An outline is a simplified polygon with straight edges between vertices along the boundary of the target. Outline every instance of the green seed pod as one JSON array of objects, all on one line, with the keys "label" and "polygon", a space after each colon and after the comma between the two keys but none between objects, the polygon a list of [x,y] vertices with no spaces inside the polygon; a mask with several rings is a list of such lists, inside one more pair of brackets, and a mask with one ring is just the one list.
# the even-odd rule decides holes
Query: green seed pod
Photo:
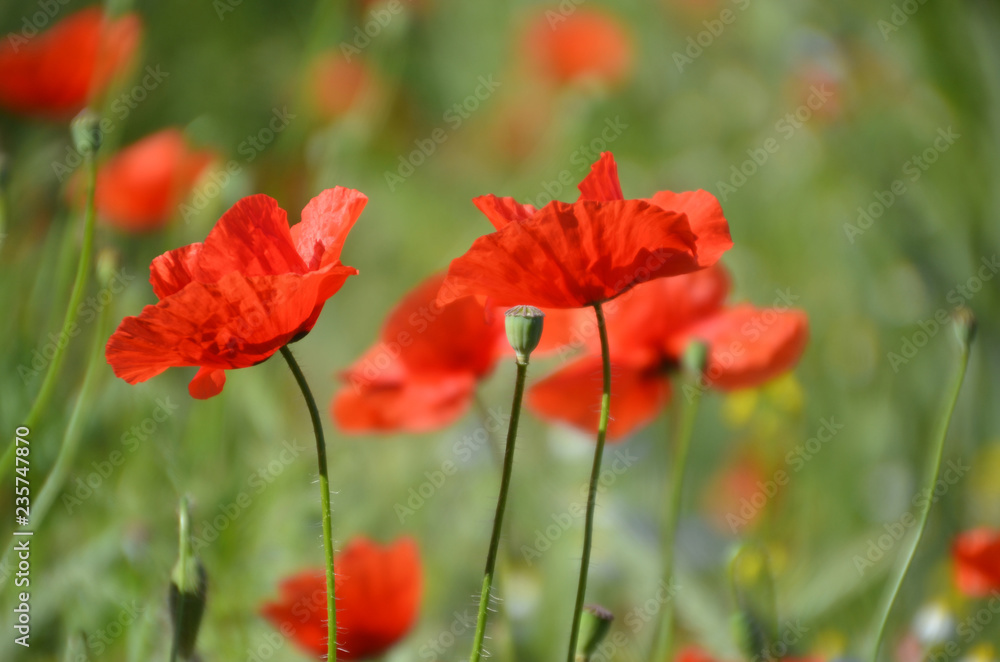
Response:
[{"label": "green seed pod", "polygon": [[580,662],[587,662],[597,653],[598,648],[609,632],[614,618],[613,614],[602,606],[596,605],[586,605],[581,615],[579,634],[576,653],[576,659]]},{"label": "green seed pod", "polygon": [[85,108],[71,122],[71,134],[77,151],[82,155],[94,156],[101,146],[102,138],[102,132],[100,128],[100,119],[91,109]]},{"label": "green seed pod", "polygon": [[507,337],[510,344],[515,351],[518,364],[527,364],[530,354],[538,345],[541,339],[543,328],[544,313],[536,307],[521,305],[507,310],[505,314],[505,322]]}]

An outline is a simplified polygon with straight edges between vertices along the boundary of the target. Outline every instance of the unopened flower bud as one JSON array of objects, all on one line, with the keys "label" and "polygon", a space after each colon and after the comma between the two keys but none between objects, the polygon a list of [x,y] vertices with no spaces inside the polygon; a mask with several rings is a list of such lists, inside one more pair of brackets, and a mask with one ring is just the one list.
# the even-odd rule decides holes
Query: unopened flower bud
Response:
[{"label": "unopened flower bud", "polygon": [[956,309],[953,314],[955,325],[954,330],[960,342],[967,347],[971,345],[976,335],[977,329],[977,321],[975,315],[969,308],[963,306]]},{"label": "unopened flower bud", "polygon": [[581,615],[578,643],[577,642],[576,658],[578,662],[588,662],[597,652],[598,648],[610,630],[614,617],[612,613],[600,605],[586,605]]},{"label": "unopened flower bud", "polygon": [[75,147],[78,153],[85,156],[96,154],[101,145],[102,139],[102,132],[100,128],[100,118],[90,109],[85,108],[72,120],[71,131]]},{"label": "unopened flower bud", "polygon": [[517,362],[522,365],[527,364],[530,354],[538,345],[541,339],[543,328],[544,313],[536,307],[524,305],[520,305],[507,310],[505,314],[505,324],[507,337],[510,344],[515,351]]},{"label": "unopened flower bud", "polygon": [[179,518],[180,528],[179,558],[172,571],[169,595],[169,606],[174,637],[173,644],[180,660],[190,660],[194,658],[196,641],[206,603],[207,577],[204,567],[199,559],[195,556],[191,541],[187,499],[182,499]]},{"label": "unopened flower bud", "polygon": [[113,248],[107,247],[100,250],[96,258],[96,272],[99,284],[103,287],[107,287],[116,275],[118,269],[120,258],[118,251]]}]

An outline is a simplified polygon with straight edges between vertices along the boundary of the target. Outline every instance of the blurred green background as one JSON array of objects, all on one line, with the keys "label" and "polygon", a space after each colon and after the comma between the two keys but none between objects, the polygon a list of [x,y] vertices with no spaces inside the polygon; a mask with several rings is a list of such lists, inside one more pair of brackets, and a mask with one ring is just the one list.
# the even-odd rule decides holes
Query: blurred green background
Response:
[{"label": "blurred green background", "polygon": [[[861,574],[853,559],[904,513],[925,483],[931,438],[958,355],[950,328],[943,328],[902,364],[891,359],[938,312],[965,302],[979,316],[979,336],[945,453],[973,467],[937,504],[892,621],[885,656],[894,656],[919,611],[935,603],[959,622],[982,607],[954,595],[948,552],[955,533],[978,525],[1000,526],[1000,436],[998,432],[998,281],[967,282],[1000,251],[1000,74],[1000,9],[994,2],[778,2],[702,0],[573,4],[414,2],[393,13],[384,5],[176,1],[108,4],[140,13],[146,30],[127,91],[150,65],[170,74],[123,118],[116,115],[103,155],[169,125],[241,164],[240,173],[186,223],[180,214],[162,231],[135,237],[100,226],[95,246],[117,248],[129,286],[110,302],[110,329],[87,323],[73,342],[52,404],[32,434],[32,484],[38,487],[54,461],[76,406],[79,447],[58,497],[32,539],[32,649],[13,646],[11,578],[2,593],[0,660],[64,660],[72,637],[97,660],[164,660],[168,646],[167,582],[176,554],[176,510],[182,494],[192,498],[196,535],[244,491],[252,500],[201,554],[210,578],[208,610],[198,645],[204,660],[249,660],[275,632],[256,612],[283,576],[322,561],[312,430],[300,395],[281,360],[232,373],[221,397],[194,402],[185,391],[193,370],[173,370],[137,387],[125,385],[101,360],[83,404],[77,401],[91,349],[122,319],[155,300],[147,281],[149,260],[166,250],[203,239],[218,216],[241,196],[260,191],[276,197],[294,222],[309,198],[338,184],[363,190],[371,200],[345,246],[343,261],[361,270],[328,304],[314,331],[294,348],[323,406],[337,387],[335,376],[373,341],[384,316],[401,295],[492,228],[469,201],[488,192],[543,204],[548,194],[568,201],[601,148],[615,152],[626,198],[704,187],[720,197],[736,244],[723,261],[734,274],[735,296],[765,306],[787,291],[810,316],[811,342],[795,374],[756,392],[710,395],[699,412],[678,548],[681,589],[675,598],[683,637],[727,661],[739,655],[728,625],[733,606],[724,578],[727,553],[741,537],[766,545],[775,568],[779,613],[805,630],[796,652],[827,658],[864,655],[886,578],[903,544]],[[481,425],[474,412],[450,429],[422,436],[344,437],[328,419],[336,538],[416,536],[427,572],[419,624],[386,659],[462,659],[473,634],[462,613],[474,614],[499,475],[489,449],[480,445],[466,462],[454,447]],[[3,447],[26,415],[41,380],[25,382],[18,372],[60,327],[79,250],[80,214],[68,208],[54,168],[70,144],[67,125],[1,114],[0,140],[10,165],[8,233],[0,247]],[[593,445],[587,436],[522,420],[498,591],[511,617],[510,632],[494,617],[490,647],[522,662],[563,656],[579,561],[582,521],[577,517],[537,559],[523,553],[582,498]],[[606,660],[647,660],[658,610],[659,528],[668,487],[667,417],[607,453],[636,458],[601,496],[588,600],[612,609],[623,642]],[[602,11],[620,23],[632,56],[619,83],[547,81],[524,37],[529,26],[587,11]],[[318,53],[350,43],[379,13],[390,18],[359,52],[377,82],[375,91],[333,119],[316,110],[308,70]],[[734,474],[766,480],[831,417],[844,426],[736,536],[724,520],[746,496]],[[483,406],[508,412],[514,365],[503,364],[480,390]],[[295,118],[249,163],[239,146],[285,107]],[[396,512],[449,459],[460,466],[411,517]],[[439,127],[448,138],[401,182],[386,177]],[[5,35],[39,8],[33,0],[5,0],[0,15]],[[1000,628],[992,620],[962,651],[995,660]],[[448,110],[475,94],[482,78],[500,83],[458,123]],[[941,131],[958,135],[925,169],[911,160],[933,147]],[[859,208],[876,209],[897,179],[906,189],[863,228]],[[291,464],[278,461],[283,442],[296,440],[305,449]],[[266,660],[306,659],[284,642]],[[766,144],[777,145],[760,165],[745,165]],[[533,363],[529,377],[545,375],[555,360]],[[0,495],[4,513],[13,512],[11,489]],[[103,468],[97,489],[80,487]],[[128,436],[146,421],[145,440]],[[114,450],[124,461],[106,470]]]}]

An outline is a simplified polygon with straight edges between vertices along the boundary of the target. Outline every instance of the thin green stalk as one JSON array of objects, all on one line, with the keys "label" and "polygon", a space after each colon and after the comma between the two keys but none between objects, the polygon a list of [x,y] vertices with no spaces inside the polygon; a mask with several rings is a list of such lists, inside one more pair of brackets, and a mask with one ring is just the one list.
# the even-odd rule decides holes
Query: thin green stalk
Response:
[{"label": "thin green stalk", "polygon": [[605,317],[600,303],[595,303],[594,307],[600,339],[602,355],[603,390],[595,451],[589,485],[581,564],[569,642],[567,662],[575,662],[580,627],[580,621],[583,610],[586,591],[592,545],[594,516],[601,468],[609,417],[611,386],[611,368],[609,347]]},{"label": "thin green stalk", "polygon": [[[43,382],[23,425],[29,428],[34,428],[53,395],[61,367],[71,338],[76,334],[77,318],[86,288],[92,262],[92,251],[96,220],[95,201],[96,178],[97,174],[96,155],[92,151],[86,155],[87,173],[87,202],[85,214],[83,241],[75,279],[66,313],[54,355],[48,366]],[[12,443],[6,450],[0,462],[0,476],[7,476],[14,458],[14,444]]]},{"label": "thin green stalk", "polygon": [[516,379],[503,463],[501,482],[488,554],[487,556],[478,614],[472,650],[470,654],[470,662],[479,662],[481,657],[493,581],[500,542],[502,526],[512,472],[516,439],[528,363],[526,358],[523,363],[518,360]]},{"label": "thin green stalk", "polygon": [[[671,479],[671,488],[662,535],[663,577],[668,587],[672,586],[674,571],[675,543],[683,492],[683,483],[694,423],[701,394],[696,393],[681,406],[674,433],[676,446]],[[654,652],[653,662],[662,662],[671,659],[673,641],[674,603],[671,596],[662,607],[658,636]]]},{"label": "thin green stalk", "polygon": [[[919,517],[916,533],[893,582],[892,589],[886,596],[880,610],[879,623],[871,653],[871,662],[877,662],[888,621],[902,585],[924,533],[929,517],[932,502],[928,500]],[[947,433],[959,395],[969,361],[971,335],[961,338],[961,351],[959,366],[950,388],[948,401],[936,432],[930,489],[933,490],[939,479],[940,470]],[[956,324],[963,323],[956,320]]]},{"label": "thin green stalk", "polygon": [[325,555],[327,586],[328,638],[328,662],[335,662],[337,657],[335,584],[331,505],[328,468],[325,440],[319,410],[304,375],[289,348],[285,345],[280,351],[293,374],[307,404],[314,429],[316,440],[321,496],[323,538]]}]

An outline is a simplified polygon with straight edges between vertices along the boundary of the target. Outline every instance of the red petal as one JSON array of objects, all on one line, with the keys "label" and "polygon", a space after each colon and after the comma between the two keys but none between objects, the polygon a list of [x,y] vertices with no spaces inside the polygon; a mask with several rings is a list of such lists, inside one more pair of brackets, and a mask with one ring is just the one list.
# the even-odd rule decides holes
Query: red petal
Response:
[{"label": "red petal", "polygon": [[724,311],[688,329],[684,333],[667,340],[667,352],[678,359],[689,342],[696,339],[706,342],[710,345],[707,376],[714,385],[724,389],[736,389],[756,386],[776,377],[794,367],[804,350],[808,337],[808,319],[804,312],[797,310],[758,309],[747,303]]},{"label": "red petal", "polygon": [[528,219],[537,211],[533,205],[517,203],[512,197],[498,197],[490,194],[474,198],[473,202],[476,206],[490,221],[498,231],[510,222],[518,222]]},{"label": "red petal", "polygon": [[580,200],[608,201],[624,199],[619,180],[616,163],[611,152],[603,152],[598,161],[591,166],[591,171],[578,186],[581,193]]},{"label": "red petal", "polygon": [[1000,591],[1000,531],[982,527],[964,532],[957,537],[953,545],[952,553],[954,565],[954,575],[956,586],[966,596],[976,598],[986,597],[995,591]]},{"label": "red petal", "polygon": [[720,259],[721,255],[733,246],[728,225],[719,202],[713,195],[703,190],[698,190],[692,192],[676,193],[664,191],[655,194],[651,200],[653,204],[665,210],[685,214],[691,230],[697,237],[697,250],[698,264],[703,267],[713,265]]},{"label": "red petal", "polygon": [[176,294],[162,300],[155,306],[146,306],[139,317],[126,317],[107,343],[106,358],[118,376],[133,384],[147,380],[172,366],[197,366],[219,369],[249,367],[267,358],[296,336],[309,330],[324,302],[338,290],[348,276],[356,272],[348,267],[330,267],[324,270],[303,275],[295,274],[250,278],[236,272],[228,273],[217,283],[192,283]]},{"label": "red petal", "polygon": [[226,378],[225,370],[205,368],[201,368],[189,384],[189,393],[193,398],[200,399],[208,399],[217,395],[222,391],[225,384]]},{"label": "red petal", "polygon": [[248,277],[306,272],[307,268],[292,241],[286,214],[274,199],[262,194],[242,198],[222,216],[204,242],[194,244],[168,252],[153,260],[150,279],[155,294],[162,299],[178,291],[191,282],[211,283],[219,281],[226,273],[239,272]]},{"label": "red petal", "polygon": [[339,260],[343,245],[349,233],[366,205],[368,198],[359,191],[338,186],[324,191],[310,201],[302,212],[302,221],[291,228],[291,237],[308,270],[314,270]]},{"label": "red petal", "polygon": [[492,297],[494,304],[500,306],[526,304],[546,308],[574,308],[612,299],[638,283],[649,279],[685,273],[699,269],[694,238],[684,216],[664,211],[645,202],[632,200],[605,202],[582,201],[572,204],[556,202],[550,204],[525,221],[508,224],[501,230],[477,239],[465,255],[453,260],[439,300],[446,303],[462,296],[479,294]]},{"label": "red petal", "polygon": [[[416,542],[409,538],[401,538],[390,545],[381,546],[362,537],[354,537],[335,559],[338,659],[350,661],[380,656],[410,630],[418,615],[422,591],[422,569]],[[281,583],[279,601],[264,604],[260,612],[279,630],[292,632],[293,641],[304,650],[321,657],[327,653],[327,590],[325,572],[321,569],[303,571]]]},{"label": "red petal", "polygon": [[[600,357],[584,357],[530,387],[527,396],[527,407],[542,419],[565,423],[582,430],[597,433],[603,389],[602,364]],[[662,375],[652,371],[642,371],[613,364],[609,424],[607,436],[609,441],[618,441],[653,420],[670,396],[669,382]]]}]

